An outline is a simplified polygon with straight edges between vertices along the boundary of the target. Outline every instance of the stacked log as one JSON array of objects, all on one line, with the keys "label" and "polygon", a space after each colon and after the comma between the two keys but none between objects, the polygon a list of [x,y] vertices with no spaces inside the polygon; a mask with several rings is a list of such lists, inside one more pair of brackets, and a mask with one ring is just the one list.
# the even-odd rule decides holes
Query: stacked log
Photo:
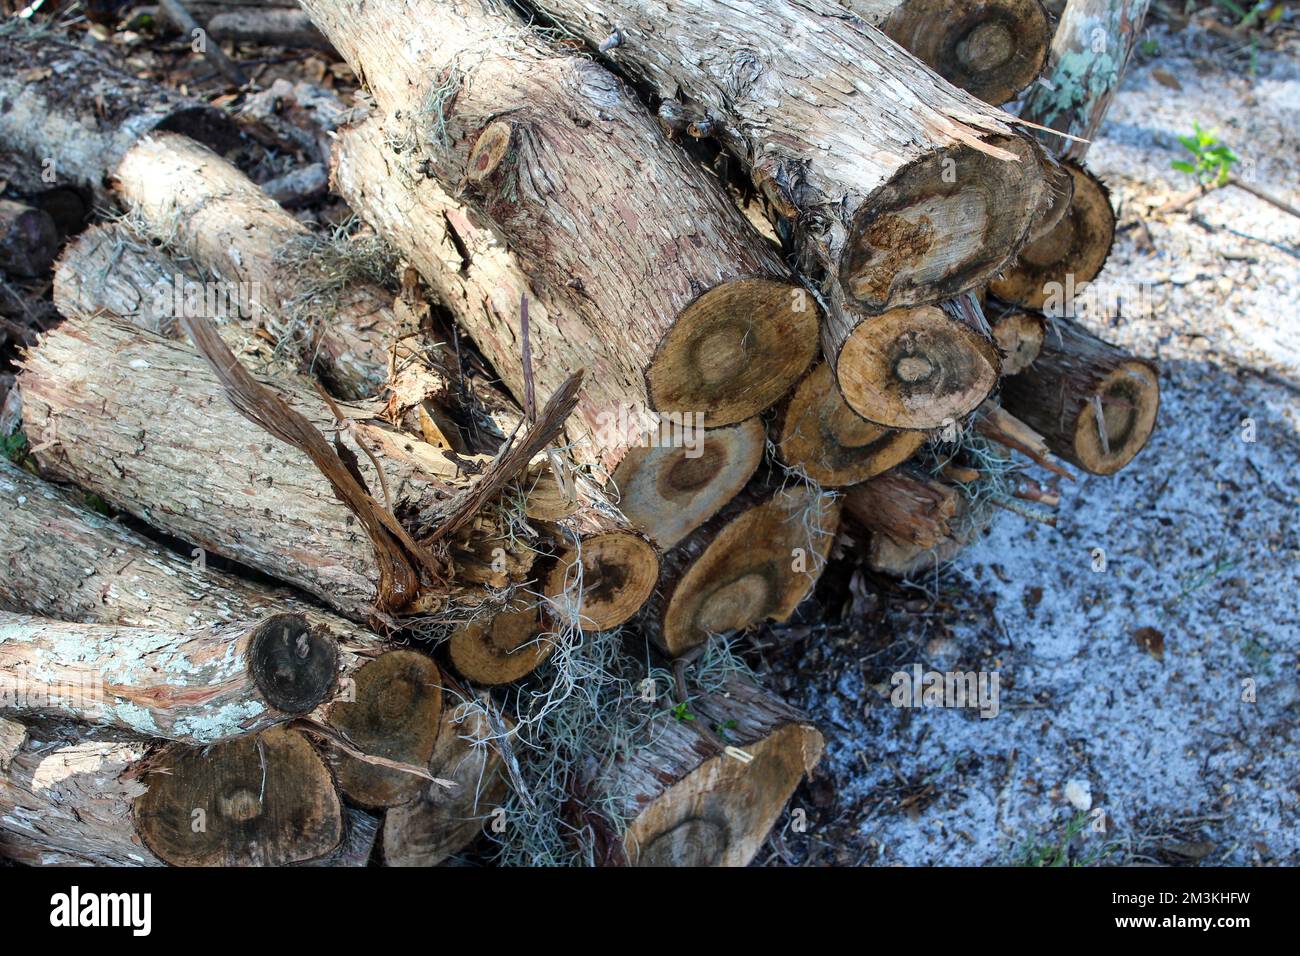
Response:
[{"label": "stacked log", "polygon": [[[0,203],[0,268],[43,280],[61,243],[51,291],[62,323],[27,344],[0,420],[21,465],[0,464],[0,853],[30,864],[441,865],[532,802],[529,753],[566,751],[556,830],[595,864],[747,865],[823,748],[818,730],[734,666],[723,680],[689,689],[685,674],[730,635],[789,620],[855,531],[871,569],[906,578],[954,556],[989,520],[986,505],[1053,507],[1060,494],[1019,475],[1012,453],[1060,477],[1118,471],[1145,445],[1159,409],[1156,371],[1065,319],[1036,312],[1060,262],[1096,274],[1114,228],[1108,199],[1056,137],[1038,143],[996,108],[1030,83],[1046,56],[1046,19],[1039,1],[813,0],[800,4],[530,2],[539,20],[569,32],[562,45],[498,0],[303,0],[305,14],[362,81],[364,109],[333,137],[331,186],[402,260],[387,277],[348,275],[321,293],[320,239],[231,162],[233,127],[222,113],[131,77],[68,41],[0,33],[0,60],[32,75],[0,79],[0,148],[30,164],[51,156],[69,183],[128,214],[71,238],[30,192]],[[676,707],[653,706],[641,726],[594,741],[555,721],[551,708],[613,675],[670,673]],[[1070,105],[1087,123],[1035,114],[1033,90],[1024,117],[1061,131],[1095,130],[1105,102]],[[217,284],[256,292],[234,310],[185,295]],[[715,144],[740,177],[715,176],[696,161]],[[734,200],[752,190],[766,220],[758,230]],[[580,650],[609,647],[613,661],[585,670]]]}]

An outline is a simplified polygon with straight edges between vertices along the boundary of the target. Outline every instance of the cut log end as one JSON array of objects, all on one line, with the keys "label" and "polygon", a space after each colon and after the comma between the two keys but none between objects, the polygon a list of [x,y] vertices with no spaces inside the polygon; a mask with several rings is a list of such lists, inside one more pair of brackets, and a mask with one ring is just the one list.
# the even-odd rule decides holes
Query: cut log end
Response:
[{"label": "cut log end", "polygon": [[708,759],[676,783],[630,823],[623,842],[631,865],[646,867],[719,867],[744,866],[752,859],[802,777],[818,761],[823,744],[820,734],[810,725],[793,723],[778,726],[772,733],[741,748],[753,759],[746,761],[725,753]]},{"label": "cut log end", "polygon": [[949,318],[942,310],[932,306],[894,310],[860,323],[843,344],[835,366],[841,393],[850,408],[869,421],[885,427],[901,429],[933,429],[960,418],[977,407],[991,393],[999,374],[1001,361],[993,344],[969,327]]},{"label": "cut log end", "polygon": [[303,616],[295,614],[278,614],[261,623],[254,634],[250,646],[250,665],[255,682],[268,703],[279,711],[288,714],[306,714],[328,699],[334,689],[338,665],[338,649],[336,641],[320,629],[313,628]]},{"label": "cut log end", "polygon": [[449,641],[448,652],[452,665],[461,676],[478,684],[495,685],[515,681],[529,674],[548,657],[554,645],[543,636],[539,637],[541,627],[539,610],[534,602],[515,604],[498,613],[489,620],[471,622],[456,628]]},{"label": "cut log end", "polygon": [[899,5],[881,29],[951,83],[996,106],[1012,99],[1038,76],[1046,62],[1052,35],[1049,21],[1039,0],[910,0]]},{"label": "cut log end", "polygon": [[658,412],[702,413],[707,426],[735,424],[753,416],[775,403],[804,373],[816,353],[819,328],[817,308],[807,291],[788,283],[764,279],[743,279],[716,286],[686,305],[661,341],[646,375],[650,401]]},{"label": "cut log end", "polygon": [[1013,375],[1023,371],[1035,361],[1042,349],[1045,335],[1045,320],[1040,314],[1018,310],[1011,310],[1005,314],[990,320],[994,339],[1002,356],[1002,375]]},{"label": "cut log end", "polygon": [[652,593],[659,573],[659,560],[654,548],[637,534],[615,531],[583,538],[582,543],[563,550],[545,577],[543,589],[557,616],[565,620],[575,620],[583,631],[604,631],[623,624],[637,613]]},{"label": "cut log end", "polygon": [[[427,766],[433,752],[442,708],[441,674],[433,660],[416,651],[400,650],[384,654],[359,669],[350,694],[330,709],[329,722],[361,752],[389,760],[421,767]],[[414,798],[426,781],[415,774],[365,761],[347,754],[337,753],[335,767],[340,791],[351,801],[368,809],[381,809],[405,803]]]},{"label": "cut log end", "polygon": [[867,421],[850,407],[841,395],[832,370],[828,364],[822,364],[806,377],[796,389],[785,408],[778,437],[778,450],[783,461],[802,470],[808,477],[824,486],[839,487],[858,483],[880,474],[911,457],[926,440],[921,431],[895,431]]},{"label": "cut log end", "polygon": [[[1084,407],[1075,422],[1074,451],[1079,466],[1092,473],[1100,475],[1114,474],[1128,464],[1145,446],[1154,429],[1159,405],[1158,378],[1153,368],[1145,362],[1131,361],[1122,364],[1100,382],[1096,391],[1096,401]],[[1101,408],[1102,423],[1100,427],[1097,418],[1097,406]]]},{"label": "cut log end", "polygon": [[786,620],[815,584],[825,563],[838,523],[840,504],[824,493],[806,486],[779,491],[766,501],[745,510],[727,522],[675,585],[655,638],[665,652],[674,657],[707,640],[710,635],[745,629],[763,620]]},{"label": "cut log end", "polygon": [[633,447],[614,471],[608,493],[631,524],[649,535],[660,548],[670,548],[717,512],[743,488],[762,460],[766,434],[757,416],[734,425],[681,434],[681,442],[674,439],[656,446]]},{"label": "cut log end", "polygon": [[1081,167],[1067,163],[1073,182],[1073,191],[1069,207],[1050,231],[1025,246],[1016,262],[989,286],[993,294],[1006,301],[1041,310],[1050,299],[1062,297],[1070,288],[1077,289],[1094,279],[1102,270],[1114,239],[1116,220],[1107,191],[1102,183]]},{"label": "cut log end", "polygon": [[932,152],[905,168],[856,211],[850,238],[840,266],[840,282],[856,306],[870,313],[931,302],[966,292],[1003,267],[1011,254],[1024,241],[1040,203],[1041,183],[1026,196],[1025,163],[1041,169],[1037,149],[1025,136],[991,137],[987,145],[1015,154],[1017,161],[1002,159],[964,144]]},{"label": "cut log end", "polygon": [[174,745],[161,752],[145,780],[147,791],[135,801],[136,827],[147,847],[163,861],[180,866],[275,866],[308,861],[324,856],[338,846],[343,836],[342,810],[329,770],[309,742],[298,732],[276,728],[256,735],[201,748]]}]

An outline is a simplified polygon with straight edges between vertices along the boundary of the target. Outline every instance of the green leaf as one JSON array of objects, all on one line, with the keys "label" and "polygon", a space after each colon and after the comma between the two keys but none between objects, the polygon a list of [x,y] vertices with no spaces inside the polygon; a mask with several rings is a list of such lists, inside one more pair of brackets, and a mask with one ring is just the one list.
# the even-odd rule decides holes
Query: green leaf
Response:
[{"label": "green leaf", "polygon": [[1173,169],[1189,174],[1195,174],[1195,167],[1190,163],[1183,161],[1173,161],[1171,165]]}]

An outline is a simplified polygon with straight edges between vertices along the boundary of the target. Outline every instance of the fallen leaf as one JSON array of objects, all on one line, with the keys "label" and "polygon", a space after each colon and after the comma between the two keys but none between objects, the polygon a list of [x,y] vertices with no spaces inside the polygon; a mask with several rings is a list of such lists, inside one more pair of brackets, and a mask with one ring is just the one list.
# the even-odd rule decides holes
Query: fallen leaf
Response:
[{"label": "fallen leaf", "polygon": [[1165,646],[1163,633],[1153,627],[1145,626],[1134,632],[1135,643],[1157,660],[1163,661]]},{"label": "fallen leaf", "polygon": [[1183,89],[1179,81],[1175,76],[1160,68],[1156,68],[1152,70],[1152,76],[1162,85],[1168,88],[1181,91]]}]

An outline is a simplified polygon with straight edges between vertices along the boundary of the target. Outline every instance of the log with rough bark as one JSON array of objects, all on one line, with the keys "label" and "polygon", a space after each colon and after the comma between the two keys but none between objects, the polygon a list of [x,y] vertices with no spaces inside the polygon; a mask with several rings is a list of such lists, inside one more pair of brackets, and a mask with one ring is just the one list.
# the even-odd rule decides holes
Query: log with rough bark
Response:
[{"label": "log with rough bark", "polygon": [[1050,230],[1024,247],[1016,262],[990,284],[989,291],[1005,301],[1034,309],[1065,312],[1072,298],[1100,273],[1110,252],[1115,233],[1116,219],[1107,190],[1103,183],[1081,166],[1065,162],[1073,184],[1069,204],[1061,212],[1059,220]]},{"label": "log with rough bark", "polygon": [[1047,59],[1052,36],[1051,25],[1040,0],[838,0],[841,5],[868,24],[875,26],[951,83],[989,103],[997,106],[1010,100],[1038,77]]},{"label": "log with rough bark", "polygon": [[1118,90],[1150,5],[1150,0],[1068,0],[1052,41],[1048,64],[1042,81],[1030,89],[1020,107],[1021,118],[1076,138],[1069,139],[1046,132],[1037,133],[1046,146],[1061,157],[1079,163],[1099,130],[1114,93]]},{"label": "log with rough bark", "polygon": [[480,709],[466,704],[445,707],[429,769],[440,779],[454,783],[453,787],[429,785],[413,801],[386,811],[380,849],[385,867],[434,867],[470,844],[506,798],[508,785],[499,750],[492,741],[489,723]]},{"label": "log with rough bark", "polygon": [[1001,404],[1011,413],[1042,435],[1053,454],[1089,472],[1104,475],[1112,474],[1127,465],[1146,444],[1154,428],[1159,407],[1159,384],[1157,367],[1099,339],[1068,319],[1052,318],[1039,358],[1026,370],[1004,381]]},{"label": "log with rough bark", "polygon": [[994,338],[1002,355],[1002,375],[1013,375],[1023,371],[1033,363],[1041,352],[1046,332],[1046,320],[1040,313],[1011,308],[995,310],[989,319]]},{"label": "log with rough bark", "polygon": [[176,743],[164,746],[99,731],[63,727],[31,728],[0,778],[0,854],[32,865],[55,863],[108,866],[172,865],[277,866],[319,859],[334,851],[343,838],[343,811],[327,766],[302,734],[280,728],[199,749]]},{"label": "log with rough bark", "polygon": [[823,570],[838,527],[840,506],[837,500],[813,486],[795,485],[772,493],[748,490],[664,557],[662,573],[656,591],[643,612],[642,621],[647,636],[667,655],[676,657],[704,642],[709,636],[745,629],[766,619],[785,621],[812,589]]},{"label": "log with rough bark", "polygon": [[222,111],[140,79],[111,66],[99,53],[83,48],[57,32],[32,28],[12,18],[0,38],[0,103],[0,142],[38,167],[46,184],[69,184],[89,189],[102,200],[109,200],[108,181],[120,160],[141,138],[154,131],[172,130],[223,151],[239,142],[235,126]]},{"label": "log with rough bark", "polygon": [[867,554],[869,565],[878,572],[905,577],[951,560],[969,539],[969,532],[962,524],[968,508],[961,492],[952,485],[904,467],[899,468],[849,489],[844,498],[844,511],[848,520],[870,532]]},{"label": "log with rough bark", "polygon": [[38,277],[46,274],[57,252],[59,237],[54,221],[46,211],[12,200],[0,200],[0,271],[16,277]]},{"label": "log with rough bark", "polygon": [[[457,540],[405,551],[381,550],[373,531],[307,455],[256,426],[236,410],[207,362],[190,348],[103,317],[71,318],[27,353],[19,380],[24,428],[44,473],[95,491],[108,502],[177,537],[302,588],[346,616],[365,622],[379,615],[437,610],[450,600],[471,599],[478,589],[459,588],[451,579]],[[331,433],[373,495],[403,517],[415,536],[430,542],[441,533],[440,523],[475,497],[476,481],[466,470],[480,470],[485,463],[446,455],[355,410],[328,406],[320,396],[283,384],[277,394],[319,431]],[[513,547],[503,534],[494,546]],[[520,564],[531,563],[521,551]]]},{"label": "log with rough bark", "polygon": [[[403,250],[460,322],[470,332],[518,396],[523,372],[518,342],[492,332],[486,340],[479,335],[489,324],[501,334],[515,321],[522,297],[529,297],[530,322],[542,316],[542,328],[573,328],[581,319],[563,299],[541,299],[518,257],[488,229],[475,225],[473,214],[430,180],[411,175],[384,147],[390,136],[377,116],[339,132],[335,145],[333,182],[352,207],[397,247]],[[763,455],[762,425],[752,418],[728,427],[694,429],[695,419],[664,422],[627,404],[616,405],[619,382],[605,382],[580,396],[580,412],[569,419],[567,453],[580,464],[592,466],[597,483],[612,472],[603,492],[636,529],[646,534],[660,547],[670,547],[709,517],[744,486]],[[543,368],[535,348],[534,367],[540,382],[555,370]],[[619,349],[624,343],[615,335],[608,344]],[[597,351],[595,369],[604,367]]]},{"label": "log with rough bark", "polygon": [[872,424],[855,413],[842,398],[831,367],[822,362],[796,388],[782,410],[776,429],[777,450],[785,463],[799,470],[810,479],[826,487],[838,487],[855,484],[880,474],[911,457],[927,439],[922,431],[895,431]]},{"label": "log with rough bark", "polygon": [[[372,92],[388,123],[386,145],[351,191],[375,189],[387,194],[371,201],[394,204],[396,212],[375,216],[364,201],[357,206],[401,250],[409,255],[436,289],[443,281],[427,257],[456,254],[453,270],[469,260],[478,240],[440,251],[436,244],[448,229],[405,237],[381,225],[395,217],[449,218],[453,231],[496,229],[505,240],[532,293],[529,308],[532,369],[536,389],[546,393],[564,371],[585,365],[590,372],[586,394],[572,425],[591,449],[573,449],[612,472],[628,445],[665,413],[702,414],[708,426],[744,421],[775,402],[809,365],[816,349],[817,307],[792,281],[779,255],[761,240],[717,185],[664,137],[629,89],[589,59],[544,43],[495,0],[313,0],[303,5]],[[444,296],[514,396],[525,401],[520,295],[482,297],[475,289],[465,307]],[[446,194],[463,195],[473,211],[472,225],[447,205]],[[609,434],[601,415],[631,419],[630,435]]]},{"label": "log with rough bark", "polygon": [[337,693],[339,653],[336,640],[298,615],[284,613],[189,630],[60,621],[56,619],[0,612],[0,709],[25,716],[57,717],[110,726],[147,736],[204,744],[259,731],[312,711]]},{"label": "log with rough bark", "polygon": [[339,396],[352,399],[373,395],[387,381],[391,351],[399,340],[412,332],[393,311],[393,296],[372,283],[352,281],[345,283],[316,264],[310,231],[233,166],[195,141],[176,134],[158,134],[146,138],[129,150],[112,173],[115,196],[155,237],[167,240],[198,266],[224,279],[233,296],[277,340],[292,342],[307,368],[319,362],[320,375]]},{"label": "log with rough bark", "polygon": [[743,677],[729,677],[716,692],[697,695],[685,702],[692,721],[665,714],[647,729],[645,745],[631,748],[623,759],[610,762],[591,785],[592,792],[617,795],[617,811],[628,824],[618,847],[609,854],[611,860],[639,866],[746,866],[752,861],[800,780],[816,766],[822,754],[823,738],[807,717]]},{"label": "log with rough bark", "polygon": [[756,185],[792,225],[805,269],[832,301],[831,286],[842,291],[843,305],[870,312],[939,301],[979,285],[1009,260],[1026,235],[1042,184],[1037,151],[1008,125],[1004,114],[949,86],[873,28],[853,23],[837,4],[815,0],[797,5],[759,2],[740,7],[712,0],[686,2],[621,0],[595,5],[582,0],[536,0],[535,6],[597,46],[617,31],[618,41],[605,50],[612,61],[667,100],[684,100],[697,133],[711,133],[749,168]]}]

